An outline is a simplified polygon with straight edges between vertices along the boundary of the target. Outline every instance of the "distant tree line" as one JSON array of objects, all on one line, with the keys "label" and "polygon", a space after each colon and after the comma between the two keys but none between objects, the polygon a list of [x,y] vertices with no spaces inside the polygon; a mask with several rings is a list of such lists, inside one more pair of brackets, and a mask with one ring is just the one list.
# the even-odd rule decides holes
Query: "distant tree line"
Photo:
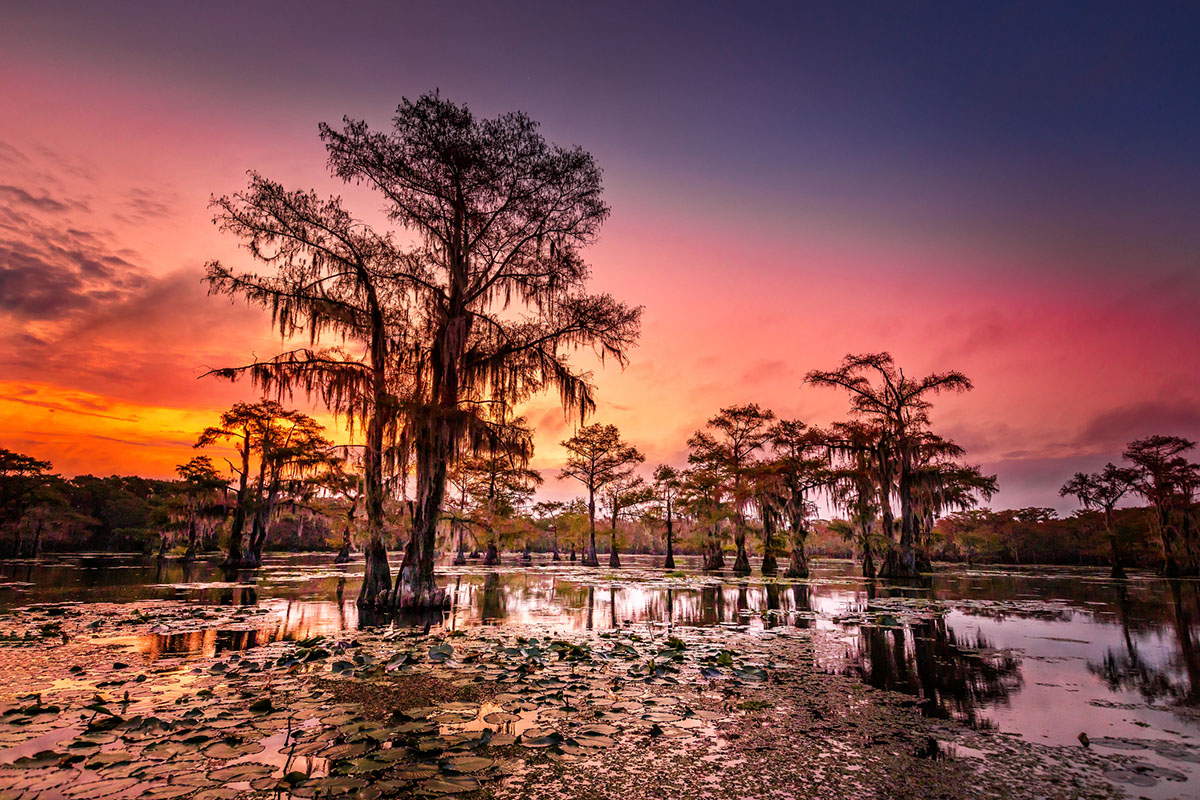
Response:
[{"label": "distant tree line", "polygon": [[[590,554],[598,520],[608,533],[595,548],[619,568],[619,552],[661,555],[665,569],[675,569],[675,554],[699,555],[703,569],[744,568],[752,551],[761,556],[763,574],[775,574],[779,556],[787,555],[786,575],[805,575],[809,555],[859,559],[866,567],[890,545],[861,496],[878,496],[878,488],[861,475],[858,460],[841,454],[840,442],[797,422],[772,420],[770,412],[753,405],[725,408],[693,439],[692,463],[681,469],[659,464],[649,482],[631,472],[643,460],[613,426],[586,426],[566,442],[593,455],[617,452],[620,475],[597,489],[601,501],[535,501],[540,475],[526,466],[532,453],[531,434],[520,447],[520,459],[511,453],[465,459],[456,465],[439,531],[439,548],[455,554],[455,563],[500,563],[503,551],[520,551],[523,561],[536,551],[575,562],[577,550]],[[42,551],[83,550],[139,552],[185,560],[216,556],[229,566],[236,551],[250,554],[238,567],[257,565],[265,550],[337,550],[341,561],[364,535],[361,465],[338,455],[308,423],[299,425],[319,451],[299,458],[301,448],[272,450],[271,432],[304,416],[269,402],[236,405],[198,439],[201,446],[212,447],[214,430],[234,431],[234,420],[265,426],[268,465],[261,465],[262,442],[251,432],[249,470],[233,457],[219,470],[207,454],[179,466],[177,481],[129,476],[57,476],[47,462],[0,448],[0,534],[6,556],[31,557]],[[1130,566],[1170,571],[1164,542],[1174,544],[1177,575],[1191,572],[1198,507],[1193,493],[1168,497],[1161,476],[1189,477],[1197,466],[1183,459],[1186,440],[1152,437],[1129,444],[1129,465],[1074,475],[1063,487],[1062,494],[1079,498],[1083,507],[1065,518],[1046,507],[997,510],[973,507],[934,513],[922,527],[917,550],[922,563],[1110,565],[1118,577]],[[741,463],[751,488],[739,488],[731,442],[761,441],[755,464]],[[402,541],[411,522],[401,501],[387,500],[388,543]],[[834,520],[818,519],[816,501],[823,496],[845,512]],[[1165,473],[1156,455],[1166,445],[1176,452]],[[720,470],[712,467],[723,440],[730,448]],[[1117,508],[1115,503],[1145,498],[1150,503]],[[568,447],[568,477],[579,456]],[[232,452],[246,451],[245,430]],[[1175,482],[1176,492],[1187,493],[1189,482]],[[899,526],[894,520],[892,546],[899,543]],[[243,544],[234,536],[240,517]],[[1163,522],[1176,527],[1163,538]],[[746,434],[766,429],[768,438]]]},{"label": "distant tree line", "polygon": [[[31,460],[0,447],[0,492],[6,500],[0,523],[0,553],[7,557],[32,558],[43,552],[68,551],[129,552],[191,560],[219,553],[226,557],[229,529],[237,503],[226,477],[219,474],[204,455],[181,466],[179,480],[150,479],[138,476],[106,476],[82,475],[67,479],[50,471],[53,466],[44,460],[14,476],[11,467],[17,458]],[[272,549],[320,550],[329,548],[332,534],[331,520],[322,509],[287,503],[276,509],[270,523]],[[18,503],[7,502],[18,490],[24,497]]]}]

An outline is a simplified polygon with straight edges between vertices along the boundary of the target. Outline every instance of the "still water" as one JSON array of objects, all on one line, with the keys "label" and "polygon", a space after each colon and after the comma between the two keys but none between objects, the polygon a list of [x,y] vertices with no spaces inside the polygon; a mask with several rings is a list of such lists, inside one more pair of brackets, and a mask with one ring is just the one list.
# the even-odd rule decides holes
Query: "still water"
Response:
[{"label": "still water", "polygon": [[[697,564],[683,558],[676,574],[655,569],[656,558],[629,556],[624,570],[588,569],[539,557],[527,568],[513,563],[497,568],[439,566],[439,579],[453,589],[454,604],[438,623],[447,627],[536,624],[599,630],[654,622],[686,626],[808,627],[833,640],[818,668],[855,675],[871,685],[910,694],[923,714],[1017,735],[1035,742],[1063,747],[1066,758],[1085,732],[1094,746],[1142,751],[1146,761],[1176,771],[1200,797],[1200,768],[1193,755],[1200,730],[1200,584],[1138,575],[1125,582],[1112,582],[1099,570],[1056,568],[942,568],[925,589],[904,588],[863,581],[848,561],[816,561],[811,580],[793,582],[700,573]],[[0,565],[0,612],[35,603],[173,601],[202,604],[256,605],[275,612],[261,629],[233,631],[213,629],[139,637],[129,644],[151,658],[242,650],[281,639],[300,639],[378,622],[360,618],[355,602],[363,564],[333,565],[331,555],[273,556],[261,570],[228,576],[209,563],[186,564],[82,553]]]}]

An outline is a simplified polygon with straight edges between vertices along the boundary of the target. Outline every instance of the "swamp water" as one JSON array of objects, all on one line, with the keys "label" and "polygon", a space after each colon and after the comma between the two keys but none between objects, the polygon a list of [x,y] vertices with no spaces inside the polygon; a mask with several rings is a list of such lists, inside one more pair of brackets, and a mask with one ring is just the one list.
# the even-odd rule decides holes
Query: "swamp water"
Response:
[{"label": "swamp water", "polygon": [[922,589],[866,583],[847,562],[819,561],[807,582],[701,573],[688,558],[672,574],[653,568],[658,559],[630,556],[621,571],[536,560],[534,566],[438,568],[455,601],[447,613],[419,620],[360,619],[354,602],[363,565],[333,566],[331,555],[269,557],[264,568],[229,578],[211,565],[78,554],[0,564],[0,797],[51,797],[435,796],[743,796],[776,790],[784,795],[915,796],[1064,796],[1200,797],[1200,585],[1139,576],[1118,584],[1096,570],[944,568]]}]

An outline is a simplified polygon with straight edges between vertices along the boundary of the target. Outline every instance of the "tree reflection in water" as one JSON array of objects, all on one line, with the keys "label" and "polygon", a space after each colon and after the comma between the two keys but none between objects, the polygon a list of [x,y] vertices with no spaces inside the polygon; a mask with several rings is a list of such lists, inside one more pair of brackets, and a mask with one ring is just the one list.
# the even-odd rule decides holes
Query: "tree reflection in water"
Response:
[{"label": "tree reflection in water", "polygon": [[586,630],[593,630],[594,626],[594,608],[595,604],[594,587],[588,585],[587,590],[586,613]]},{"label": "tree reflection in water", "polygon": [[779,612],[780,608],[779,585],[772,583],[765,586],[765,602],[766,608],[762,615],[764,628],[767,629],[774,627],[780,623],[780,617]]},{"label": "tree reflection in water", "polygon": [[792,622],[795,627],[802,628],[808,628],[812,626],[812,620],[810,615],[812,611],[811,594],[811,586],[807,584],[796,584],[791,587],[795,607]]},{"label": "tree reflection in water", "polygon": [[1197,649],[1194,630],[1200,607],[1200,589],[1194,581],[1185,582],[1178,579],[1168,580],[1171,601],[1163,608],[1170,615],[1169,626],[1176,644],[1165,664],[1156,664],[1144,657],[1140,650],[1128,584],[1120,581],[1116,586],[1118,614],[1122,628],[1124,651],[1109,648],[1102,661],[1089,663],[1088,670],[1102,679],[1111,691],[1137,691],[1149,703],[1164,701],[1179,707],[1192,707],[1200,705],[1200,653]]},{"label": "tree reflection in water", "polygon": [[619,628],[618,623],[616,610],[617,602],[617,587],[614,585],[610,585],[609,590],[610,624],[611,629]]},{"label": "tree reflection in water", "polygon": [[[254,606],[258,604],[257,581],[257,572],[250,570],[239,571],[233,570],[224,572],[226,581],[229,585],[219,590],[214,601],[216,605],[243,606]],[[190,565],[184,567],[184,575],[188,574]]]},{"label": "tree reflection in water", "polygon": [[223,652],[248,650],[281,639],[280,631],[273,629],[235,630],[217,630],[211,629],[168,634],[152,634],[141,637],[139,650],[151,661],[164,657],[187,655],[213,657]]},{"label": "tree reflection in water", "polygon": [[998,651],[979,633],[973,641],[961,642],[943,616],[904,627],[860,626],[857,651],[850,654],[851,665],[848,670],[876,688],[900,692],[919,698],[918,706],[926,717],[954,719],[976,728],[990,728],[994,725],[979,713],[985,708],[1008,704],[1009,695],[1022,685],[1019,660],[1006,651]]},{"label": "tree reflection in water", "polygon": [[479,598],[479,616],[484,625],[501,625],[507,614],[507,608],[505,590],[498,572],[488,572],[484,577]]}]

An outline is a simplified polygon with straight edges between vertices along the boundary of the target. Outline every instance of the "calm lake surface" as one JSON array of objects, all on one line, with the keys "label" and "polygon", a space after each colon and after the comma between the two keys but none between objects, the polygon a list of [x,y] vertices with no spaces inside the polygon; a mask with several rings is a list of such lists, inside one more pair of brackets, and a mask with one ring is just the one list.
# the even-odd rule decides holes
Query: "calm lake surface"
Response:
[{"label": "calm lake surface", "polygon": [[[501,568],[439,566],[439,580],[453,589],[454,605],[436,624],[448,627],[534,624],[599,630],[631,625],[746,626],[753,630],[792,625],[819,629],[835,642],[818,667],[857,676],[874,686],[910,694],[922,713],[1062,747],[1065,759],[1085,732],[1094,747],[1135,750],[1143,760],[1187,778],[1148,788],[1130,787],[1134,796],[1200,796],[1200,770],[1193,747],[1200,736],[1200,586],[1194,581],[1165,581],[1146,574],[1115,583],[1101,570],[1058,568],[941,567],[928,588],[912,589],[862,581],[849,561],[817,561],[810,581],[790,581],[700,573],[696,561],[681,558],[677,574],[655,569],[660,557],[623,556],[624,570],[589,569],[537,555],[532,567],[520,567],[518,555],[509,555]],[[0,564],[0,612],[38,603],[178,601],[182,603],[257,606],[274,611],[270,623],[257,630],[198,629],[190,632],[134,637],[127,644],[148,656],[206,655],[355,628],[378,620],[361,620],[355,604],[363,563],[333,566],[331,554],[268,557],[265,567],[230,580],[211,563],[187,565],[121,556],[79,554]]]}]

